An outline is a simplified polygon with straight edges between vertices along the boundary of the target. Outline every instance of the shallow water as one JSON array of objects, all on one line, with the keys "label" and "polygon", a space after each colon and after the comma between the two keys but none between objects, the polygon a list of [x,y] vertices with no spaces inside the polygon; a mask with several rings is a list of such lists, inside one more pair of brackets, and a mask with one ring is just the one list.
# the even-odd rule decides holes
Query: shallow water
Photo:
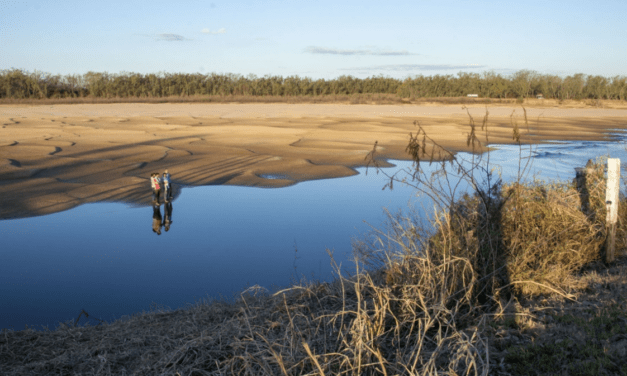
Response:
[{"label": "shallow water", "polygon": [[[0,311],[0,327],[23,328],[25,324],[53,326],[60,321],[75,318],[82,309],[95,316],[107,320],[148,309],[154,303],[176,308],[209,296],[222,295],[227,298],[249,286],[258,284],[267,288],[283,287],[304,276],[310,279],[330,279],[333,274],[326,248],[334,250],[334,258],[345,265],[350,260],[351,238],[368,229],[363,220],[376,224],[382,217],[382,207],[392,207],[408,201],[412,191],[406,187],[382,191],[385,179],[370,168],[367,177],[360,168],[360,174],[349,178],[311,181],[280,189],[221,186],[184,188],[172,205],[172,221],[169,231],[161,230],[161,236],[152,231],[153,208],[107,203],[87,204],[71,210],[46,216],[2,221],[0,227],[4,245],[0,265],[0,295],[5,303]],[[159,211],[164,215],[164,204]]]},{"label": "shallow water", "polygon": [[[353,177],[305,182],[289,187],[276,189],[224,186],[184,188],[172,204],[172,222],[170,228],[158,235],[152,231],[153,207],[133,207],[117,203],[88,204],[67,211],[39,217],[0,221],[0,234],[4,243],[0,255],[0,328],[22,329],[25,325],[54,328],[60,321],[75,319],[83,308],[93,317],[108,320],[149,309],[152,304],[178,308],[205,298],[222,296],[228,298],[252,285],[259,285],[270,290],[287,286],[303,276],[311,280],[330,280],[333,275],[326,249],[333,249],[335,261],[351,269],[351,238],[363,236],[369,229],[364,220],[378,228],[385,218],[383,207],[393,212],[406,208],[409,201],[416,203],[413,189],[396,183],[393,191],[381,189],[387,181],[384,175],[358,168],[360,174]],[[588,159],[609,154],[627,161],[624,136],[618,136],[615,142],[560,142],[523,148],[522,156],[533,155],[533,175],[545,179],[573,179],[575,167],[583,166]],[[496,145],[498,149],[490,154],[490,162],[500,166],[505,181],[517,175],[520,149],[516,146]],[[395,162],[398,166],[385,171],[393,172],[412,165],[408,162]],[[163,216],[165,208],[161,205],[158,212]],[[470,158],[469,154],[459,154],[464,158]]]}]

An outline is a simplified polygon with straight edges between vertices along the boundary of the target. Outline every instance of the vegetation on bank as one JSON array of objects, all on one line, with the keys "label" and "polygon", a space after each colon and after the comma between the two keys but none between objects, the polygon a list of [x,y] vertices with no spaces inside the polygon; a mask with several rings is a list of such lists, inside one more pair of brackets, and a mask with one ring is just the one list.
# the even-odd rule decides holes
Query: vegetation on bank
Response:
[{"label": "vegetation on bank", "polygon": [[81,75],[60,75],[11,69],[0,71],[0,100],[84,98],[123,99],[137,98],[144,99],[203,96],[220,97],[230,96],[251,97],[313,97],[380,94],[401,99],[464,97],[468,94],[476,94],[482,98],[507,99],[519,99],[534,98],[541,93],[546,99],[571,100],[595,99],[627,100],[627,76],[608,77],[579,74],[563,77],[522,70],[506,77],[493,72],[473,73],[461,72],[455,75],[418,76],[399,79],[381,76],[374,76],[362,79],[349,76],[342,76],[330,80],[293,76],[264,76],[228,74],[212,74],[160,73],[156,74],[91,72]]},{"label": "vegetation on bank", "polygon": [[[16,374],[317,375],[430,375],[548,374],[601,375],[627,374],[627,263],[624,258],[609,267],[601,263],[605,241],[605,178],[602,162],[592,165],[583,182],[524,182],[526,166],[521,164],[518,181],[503,183],[488,162],[489,154],[475,155],[468,162],[443,149],[419,128],[417,134],[411,135],[407,150],[416,163],[407,176],[390,175],[390,184],[401,181],[414,185],[419,192],[432,198],[437,210],[433,216],[390,216],[388,226],[354,244],[357,260],[355,275],[339,275],[330,283],[302,284],[271,294],[258,287],[245,291],[236,303],[213,301],[174,311],[156,310],[96,326],[76,326],[71,321],[50,332],[3,330],[0,334],[0,374]],[[478,148],[489,142],[487,114],[480,126],[470,119],[467,143]],[[627,199],[621,196],[616,248],[625,250],[627,230]],[[418,162],[445,156],[432,170]],[[459,179],[470,187],[470,193],[460,194]],[[514,139],[520,142],[520,132],[514,123]]]}]

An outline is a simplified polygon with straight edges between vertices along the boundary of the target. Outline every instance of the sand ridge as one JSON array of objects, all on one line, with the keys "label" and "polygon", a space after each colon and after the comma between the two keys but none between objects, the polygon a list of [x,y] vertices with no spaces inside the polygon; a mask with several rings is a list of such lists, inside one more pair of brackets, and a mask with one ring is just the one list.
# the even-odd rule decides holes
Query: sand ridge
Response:
[{"label": "sand ridge", "polygon": [[[143,117],[186,117],[250,118],[335,117],[364,118],[383,117],[466,116],[466,112],[462,107],[467,107],[473,116],[482,116],[487,106],[481,104],[455,105],[416,105],[406,104],[390,105],[362,104],[358,105],[332,104],[248,103],[244,104],[230,103],[165,103],[161,104],[141,103],[119,103],[117,104],[63,104],[35,106],[31,105],[0,105],[0,115],[5,116],[40,116],[55,117],[105,117],[110,116]],[[527,109],[529,118],[544,117],[627,117],[627,109],[599,108],[568,108],[558,105],[541,107],[536,105]],[[510,116],[512,111],[521,114],[523,108],[503,105],[488,105],[491,116]]]},{"label": "sand ridge", "polygon": [[[151,200],[149,178],[152,172],[170,170],[175,186],[225,184],[264,187],[282,187],[302,181],[354,175],[356,167],[365,165],[365,158],[377,141],[377,158],[409,159],[405,152],[410,132],[417,132],[413,121],[419,121],[430,136],[443,146],[455,151],[467,150],[468,110],[479,125],[486,107],[391,105],[290,104],[167,104],[86,104],[42,106],[0,105],[0,219],[40,215],[68,209],[87,202],[118,201],[147,206]],[[604,109],[529,108],[527,112],[530,126],[528,141],[603,139],[609,130],[627,128],[627,109]],[[512,143],[511,121],[523,126],[522,107],[489,107],[490,143]],[[281,176],[281,179],[265,179],[269,175]]]}]

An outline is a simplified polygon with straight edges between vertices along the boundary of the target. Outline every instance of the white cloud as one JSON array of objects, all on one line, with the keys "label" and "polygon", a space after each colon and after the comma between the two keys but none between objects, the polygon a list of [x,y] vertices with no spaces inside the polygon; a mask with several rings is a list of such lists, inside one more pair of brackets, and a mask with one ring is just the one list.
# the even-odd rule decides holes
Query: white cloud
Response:
[{"label": "white cloud", "polygon": [[366,71],[377,70],[400,71],[407,71],[422,70],[426,71],[431,70],[448,70],[471,69],[485,68],[485,65],[472,64],[462,65],[434,64],[399,64],[395,65],[383,65],[367,67],[355,68],[343,68],[339,70],[355,70]]},{"label": "white cloud", "polygon": [[361,55],[384,56],[399,56],[416,55],[404,50],[396,51],[392,50],[366,49],[359,50],[345,49],[340,49],[312,46],[310,46],[305,49],[305,52],[315,54],[345,55]]},{"label": "white cloud", "polygon": [[157,34],[157,36],[156,36],[158,40],[173,42],[189,40],[183,36],[176,34],[168,33],[164,33],[162,34]]},{"label": "white cloud", "polygon": [[226,29],[225,28],[221,28],[216,31],[211,31],[210,29],[206,28],[205,28],[201,30],[201,33],[212,35],[224,34],[226,33]]}]

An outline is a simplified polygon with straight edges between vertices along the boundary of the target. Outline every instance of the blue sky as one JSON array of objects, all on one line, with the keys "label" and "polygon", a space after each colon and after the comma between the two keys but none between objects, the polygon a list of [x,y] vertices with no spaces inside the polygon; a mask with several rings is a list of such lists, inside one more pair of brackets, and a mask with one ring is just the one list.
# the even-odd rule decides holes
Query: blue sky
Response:
[{"label": "blue sky", "polygon": [[90,71],[156,73],[225,73],[286,76],[293,75],[327,79],[345,75],[364,77],[379,75],[401,78],[410,76],[492,71],[507,75],[523,68],[562,76],[579,73],[611,77],[627,74],[627,1],[417,1],[240,1],[236,0],[182,1],[20,1],[0,0],[0,69],[14,68],[58,74],[82,74]]}]

